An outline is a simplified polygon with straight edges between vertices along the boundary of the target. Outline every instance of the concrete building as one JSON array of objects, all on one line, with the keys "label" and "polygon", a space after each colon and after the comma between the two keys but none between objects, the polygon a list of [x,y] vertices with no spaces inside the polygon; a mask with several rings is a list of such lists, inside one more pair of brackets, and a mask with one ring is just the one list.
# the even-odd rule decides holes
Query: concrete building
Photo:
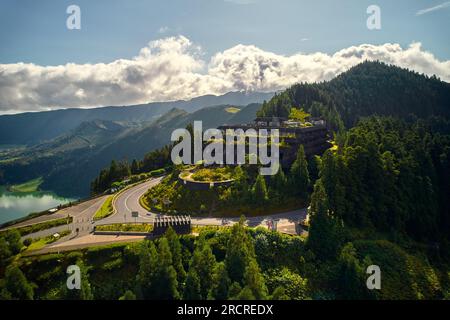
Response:
[{"label": "concrete building", "polygon": [[328,142],[329,136],[325,120],[318,118],[311,118],[310,121],[303,124],[298,122],[279,117],[258,117],[251,123],[235,125],[225,125],[218,127],[225,135],[226,129],[243,129],[244,131],[248,129],[268,129],[266,130],[278,129],[280,133],[280,162],[283,167],[288,168],[295,160],[297,151],[300,145],[303,145],[307,158],[317,154],[321,154],[332,145]]}]

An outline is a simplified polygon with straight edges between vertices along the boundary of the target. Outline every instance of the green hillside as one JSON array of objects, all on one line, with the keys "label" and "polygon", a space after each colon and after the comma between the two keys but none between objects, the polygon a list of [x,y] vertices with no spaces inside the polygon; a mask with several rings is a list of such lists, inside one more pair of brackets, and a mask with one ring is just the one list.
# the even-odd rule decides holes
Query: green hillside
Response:
[{"label": "green hillside", "polygon": [[380,62],[366,62],[356,66],[327,82],[308,84],[298,84],[277,95],[264,105],[258,114],[262,116],[270,116],[274,115],[288,117],[291,106],[302,107],[315,116],[325,116],[335,129],[339,127],[340,118],[348,128],[352,126],[362,117],[373,115],[395,116],[404,118],[417,117],[423,118],[433,115],[450,117],[450,84],[439,80],[435,77],[429,77],[404,69],[394,66],[390,66]]},{"label": "green hillside", "polygon": [[49,141],[32,147],[12,152],[7,156],[13,160],[0,162],[0,184],[16,184],[25,182],[43,176],[43,181],[40,187],[44,190],[50,190],[65,196],[85,196],[89,194],[89,187],[91,182],[102,168],[108,166],[113,159],[120,160],[127,159],[130,163],[134,159],[141,159],[149,152],[162,147],[169,143],[172,131],[178,128],[184,128],[190,123],[197,120],[202,121],[204,128],[215,128],[225,123],[236,122],[239,116],[239,122],[247,122],[253,120],[260,105],[252,104],[247,107],[242,107],[241,111],[234,113],[227,112],[228,105],[223,105],[203,108],[192,113],[179,109],[173,108],[154,121],[136,122],[97,120],[81,123],[76,129]]}]

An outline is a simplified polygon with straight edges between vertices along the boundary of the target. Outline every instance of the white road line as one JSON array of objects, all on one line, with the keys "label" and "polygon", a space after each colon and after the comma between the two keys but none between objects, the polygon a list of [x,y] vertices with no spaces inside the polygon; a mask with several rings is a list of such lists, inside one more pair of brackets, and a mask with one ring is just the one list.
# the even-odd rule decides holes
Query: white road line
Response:
[{"label": "white road line", "polygon": [[[131,192],[125,199],[124,204],[126,209],[131,213],[133,211],[128,207],[127,203],[130,197],[135,194],[139,192],[143,189],[150,188],[150,187],[152,184],[150,183],[148,186],[146,185],[140,187],[135,190],[131,190]],[[152,182],[154,181],[150,181]]]}]

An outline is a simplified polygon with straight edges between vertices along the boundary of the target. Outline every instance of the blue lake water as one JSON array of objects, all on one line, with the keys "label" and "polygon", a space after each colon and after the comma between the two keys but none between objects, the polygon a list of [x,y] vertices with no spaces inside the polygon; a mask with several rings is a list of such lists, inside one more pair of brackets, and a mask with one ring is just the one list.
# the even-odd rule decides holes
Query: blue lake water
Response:
[{"label": "blue lake water", "polygon": [[60,197],[52,193],[46,192],[37,192],[23,193],[7,192],[4,187],[0,187],[0,224],[9,221],[23,217],[30,213],[43,211],[74,200],[66,198]]}]

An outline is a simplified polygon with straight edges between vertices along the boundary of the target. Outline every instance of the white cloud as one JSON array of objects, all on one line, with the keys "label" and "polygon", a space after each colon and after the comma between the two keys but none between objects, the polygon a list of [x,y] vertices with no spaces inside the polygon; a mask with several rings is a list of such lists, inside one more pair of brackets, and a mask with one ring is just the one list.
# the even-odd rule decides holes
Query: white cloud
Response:
[{"label": "white cloud", "polygon": [[319,52],[310,54],[299,53],[289,56],[281,55],[266,51],[251,45],[238,45],[216,54],[208,61],[203,61],[201,48],[195,45],[187,37],[179,36],[152,41],[132,59],[121,59],[105,64],[69,64],[57,66],[43,66],[22,63],[10,64],[0,64],[0,113],[6,113],[36,110],[46,110],[67,107],[84,107],[131,104],[182,99],[186,99],[205,94],[221,94],[235,90],[250,90],[267,91],[280,90],[298,82],[312,82],[328,80],[365,60],[378,60],[415,70],[430,75],[434,74],[450,82],[450,61],[440,61],[430,53],[423,50],[420,43],[414,43],[404,49],[398,44],[369,45],[365,44],[343,49],[331,55]]},{"label": "white cloud", "polygon": [[425,14],[436,11],[444,9],[450,7],[450,1],[446,1],[448,2],[445,2],[436,6],[435,6],[420,10],[416,12],[416,16],[422,15]]},{"label": "white cloud", "polygon": [[163,26],[159,28],[158,31],[159,34],[163,34],[168,32],[170,30],[169,27],[165,26]]}]

